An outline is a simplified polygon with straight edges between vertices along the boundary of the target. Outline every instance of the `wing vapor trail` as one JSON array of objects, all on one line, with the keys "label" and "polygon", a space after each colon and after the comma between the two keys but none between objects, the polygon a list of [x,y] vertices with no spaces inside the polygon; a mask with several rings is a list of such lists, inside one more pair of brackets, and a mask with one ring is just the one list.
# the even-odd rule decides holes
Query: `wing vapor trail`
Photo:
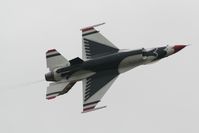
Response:
[{"label": "wing vapor trail", "polygon": [[40,82],[46,81],[44,79],[40,79],[40,80],[33,81],[24,83],[18,85],[18,87],[22,87],[29,86],[35,84],[42,83]]}]

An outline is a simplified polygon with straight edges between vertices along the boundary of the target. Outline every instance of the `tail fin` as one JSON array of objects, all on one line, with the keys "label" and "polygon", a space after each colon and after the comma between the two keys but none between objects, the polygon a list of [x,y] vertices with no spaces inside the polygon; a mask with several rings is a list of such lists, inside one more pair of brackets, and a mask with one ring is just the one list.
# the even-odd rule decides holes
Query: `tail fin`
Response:
[{"label": "tail fin", "polygon": [[62,56],[56,49],[50,49],[52,50],[48,50],[46,53],[46,58],[47,66],[51,71],[56,68],[59,67],[63,67],[63,66],[67,67],[65,66],[70,66],[70,65],[69,61]]}]

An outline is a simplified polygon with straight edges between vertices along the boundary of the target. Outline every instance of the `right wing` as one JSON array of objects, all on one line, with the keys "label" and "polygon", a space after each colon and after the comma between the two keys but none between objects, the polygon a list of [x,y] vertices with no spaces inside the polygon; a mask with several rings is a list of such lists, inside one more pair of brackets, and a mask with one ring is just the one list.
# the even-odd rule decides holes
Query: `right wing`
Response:
[{"label": "right wing", "polygon": [[95,107],[97,104],[105,94],[117,77],[119,73],[113,70],[111,71],[109,71],[99,72],[94,75],[83,80],[83,113],[86,112],[92,111],[98,109],[102,108],[104,107],[96,108]]},{"label": "right wing", "polygon": [[114,45],[94,28],[95,27],[104,24],[103,22],[102,24],[100,24],[88,27],[81,29],[82,33],[82,55],[84,60],[86,60],[93,59],[98,57],[107,55],[115,53],[119,51],[119,49]]}]

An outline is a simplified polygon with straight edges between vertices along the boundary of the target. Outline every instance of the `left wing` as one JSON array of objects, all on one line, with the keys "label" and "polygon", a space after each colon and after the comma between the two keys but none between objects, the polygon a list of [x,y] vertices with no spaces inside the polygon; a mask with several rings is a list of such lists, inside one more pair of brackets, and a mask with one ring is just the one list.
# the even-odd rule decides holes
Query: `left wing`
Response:
[{"label": "left wing", "polygon": [[99,72],[92,76],[88,78],[83,80],[83,113],[86,112],[92,111],[98,109],[102,108],[104,107],[94,108],[107,91],[115,80],[117,78],[118,74],[115,70],[111,70],[113,71],[109,71]]},{"label": "left wing", "polygon": [[82,55],[84,60],[88,60],[96,58],[103,56],[109,55],[110,54],[117,53],[119,50],[114,44],[107,39],[98,31],[94,28],[103,24],[105,24],[104,23],[100,24],[99,24],[91,26],[81,29],[82,33]]}]

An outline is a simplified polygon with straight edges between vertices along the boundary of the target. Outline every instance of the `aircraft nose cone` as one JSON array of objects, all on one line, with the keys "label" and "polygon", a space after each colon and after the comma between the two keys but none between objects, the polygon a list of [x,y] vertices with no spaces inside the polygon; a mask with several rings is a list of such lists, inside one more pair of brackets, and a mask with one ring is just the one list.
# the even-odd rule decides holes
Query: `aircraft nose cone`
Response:
[{"label": "aircraft nose cone", "polygon": [[182,49],[188,45],[176,45],[172,48],[174,48],[174,53],[175,53],[181,50]]}]

